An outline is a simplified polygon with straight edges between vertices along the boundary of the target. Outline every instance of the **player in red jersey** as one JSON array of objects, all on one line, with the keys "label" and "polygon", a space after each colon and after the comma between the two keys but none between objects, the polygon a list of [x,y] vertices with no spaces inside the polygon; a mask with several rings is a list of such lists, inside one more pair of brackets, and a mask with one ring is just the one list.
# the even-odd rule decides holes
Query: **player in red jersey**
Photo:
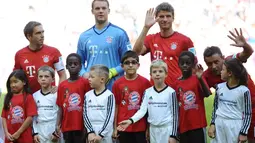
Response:
[{"label": "player in red jersey", "polygon": [[[141,103],[143,98],[143,94],[147,88],[151,87],[150,81],[145,78],[137,73],[137,69],[139,68],[139,58],[137,54],[135,52],[131,51],[127,51],[123,56],[121,60],[122,67],[125,71],[125,75],[116,81],[115,82],[112,89],[115,96],[116,103],[115,110],[114,133],[113,137],[118,137],[117,132],[117,127],[119,122],[131,118],[140,108]],[[146,127],[147,121],[146,123],[146,118],[142,118],[142,119],[135,123],[129,126],[124,132],[120,132],[119,135],[119,139],[120,143],[146,143],[146,139],[145,135]]]},{"label": "player in red jersey", "polygon": [[[221,76],[220,75],[225,58],[221,51],[219,47],[213,46],[209,47],[207,47],[204,52],[204,60],[208,68],[203,74],[203,75],[207,82],[210,88],[212,87],[215,88],[215,85],[223,82],[225,81],[221,80]],[[226,58],[236,58],[242,62],[245,63],[250,56],[252,55],[253,51],[252,47],[248,44],[242,34],[241,28],[239,33],[236,28],[234,33],[230,31],[230,35],[227,36],[235,42],[235,44],[230,44],[233,46],[240,47],[244,48],[242,52],[234,55],[229,56]],[[248,76],[248,87],[250,91],[251,95],[252,105],[252,121],[248,134],[249,142],[251,143],[252,141],[255,142],[254,129],[255,131],[255,85],[250,76],[249,74]]]},{"label": "player in red jersey", "polygon": [[183,51],[179,57],[179,66],[182,72],[182,77],[177,80],[174,87],[176,91],[179,101],[179,118],[180,142],[183,143],[195,142],[198,143],[205,143],[206,139],[205,132],[205,127],[207,126],[205,112],[204,101],[204,97],[208,97],[211,94],[208,85],[202,77],[203,70],[200,65],[197,69],[196,75],[192,75],[192,69],[196,66],[194,54],[188,51]]},{"label": "player in red jersey", "polygon": [[22,49],[16,52],[15,57],[15,61],[14,70],[17,69],[23,69],[26,74],[29,80],[30,87],[32,92],[33,93],[39,90],[40,86],[37,80],[37,71],[41,66],[46,65],[47,65],[57,70],[57,72],[59,76],[59,82],[61,82],[66,79],[66,75],[63,62],[62,59],[61,54],[58,49],[43,44],[44,40],[44,30],[41,23],[35,21],[31,21],[25,26],[24,30],[24,34],[27,39],[28,39],[29,43],[29,45]]},{"label": "player in red jersey", "polygon": [[8,91],[5,97],[4,106],[2,114],[2,121],[3,127],[5,134],[5,143],[33,143],[32,132],[31,123],[32,125],[32,118],[37,115],[37,111],[35,102],[29,90],[28,80],[25,74],[22,70],[14,70],[10,75],[7,81],[7,91]]},{"label": "player in red jersey", "polygon": [[[151,61],[157,59],[161,59],[168,64],[168,75],[166,79],[166,83],[170,86],[172,86],[175,80],[181,76],[181,72],[178,66],[178,57],[182,51],[190,51],[195,54],[195,49],[193,43],[190,38],[184,35],[173,30],[172,25],[174,18],[174,10],[172,6],[168,3],[164,2],[157,6],[154,13],[154,9],[148,9],[145,20],[145,24],[142,31],[135,44],[133,50],[139,54],[144,55],[149,52],[151,56]],[[149,30],[157,21],[160,28],[160,33],[153,34],[146,36]]]},{"label": "player in red jersey", "polygon": [[[75,53],[71,53],[73,54],[69,54],[66,60],[66,68],[68,69],[70,76],[67,80],[61,82],[58,88],[57,99],[57,105],[58,105],[60,109],[58,115],[58,125],[61,126],[61,131],[63,132],[63,136],[66,143],[79,143],[84,142],[84,136],[83,115],[83,111],[84,97],[85,93],[89,91],[90,89],[89,83],[88,80],[79,76],[79,72],[81,68],[81,59],[79,55]],[[59,129],[57,129],[57,133],[55,134],[59,134]]]}]

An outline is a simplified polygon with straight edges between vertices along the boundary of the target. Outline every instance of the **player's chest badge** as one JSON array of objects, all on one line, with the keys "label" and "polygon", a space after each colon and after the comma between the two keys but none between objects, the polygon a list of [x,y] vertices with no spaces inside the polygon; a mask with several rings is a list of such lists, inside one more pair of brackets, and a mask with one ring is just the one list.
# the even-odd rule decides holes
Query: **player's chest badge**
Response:
[{"label": "player's chest badge", "polygon": [[174,42],[170,44],[170,48],[171,50],[175,50],[176,49],[178,44],[175,42]]},{"label": "player's chest badge", "polygon": [[42,56],[44,63],[48,63],[49,61],[49,56],[48,55],[44,55]]}]

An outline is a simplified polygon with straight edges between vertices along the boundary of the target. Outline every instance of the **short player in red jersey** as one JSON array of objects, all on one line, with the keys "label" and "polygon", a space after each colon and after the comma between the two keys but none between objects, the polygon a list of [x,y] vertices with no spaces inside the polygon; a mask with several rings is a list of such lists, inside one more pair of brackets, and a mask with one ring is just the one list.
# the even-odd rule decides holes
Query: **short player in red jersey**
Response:
[{"label": "short player in red jersey", "polygon": [[[216,84],[218,84],[223,82],[225,82],[221,80],[220,71],[221,73],[223,63],[225,59],[219,47],[213,46],[209,47],[207,47],[204,52],[204,60],[208,67],[208,68],[203,74],[203,76],[207,82],[210,88],[212,87],[215,88]],[[234,33],[230,31],[231,36],[229,35],[228,37],[233,40],[236,44],[230,44],[233,46],[240,47],[244,48],[242,52],[234,55],[229,56],[226,58],[236,58],[242,62],[245,63],[250,56],[252,55],[253,51],[252,47],[248,44],[242,34],[241,28],[239,33],[236,28]],[[255,85],[250,76],[249,74],[248,77],[248,87],[250,91],[251,95],[252,105],[252,120],[250,128],[248,134],[249,141],[255,141],[255,136],[254,132],[255,128],[255,119],[254,121],[255,115]]]},{"label": "short player in red jersey", "polygon": [[205,143],[205,127],[207,126],[206,119],[204,103],[204,97],[208,97],[211,94],[208,85],[202,77],[202,72],[201,66],[195,75],[192,74],[192,70],[196,64],[195,63],[195,56],[190,52],[186,51],[182,52],[179,58],[179,66],[182,72],[182,77],[176,81],[174,87],[176,91],[178,97],[179,103],[179,118],[180,142],[185,143],[193,142],[200,143]]},{"label": "short player in red jersey", "polygon": [[[150,51],[151,61],[157,59],[161,59],[168,64],[168,75],[166,79],[166,83],[170,86],[172,86],[175,80],[181,76],[181,72],[178,66],[178,57],[182,51],[189,51],[195,54],[195,49],[193,43],[190,38],[184,35],[173,30],[172,25],[173,20],[174,22],[174,10],[172,6],[168,3],[164,2],[157,6],[155,10],[151,9],[147,11],[144,28],[141,33],[134,46],[133,50],[142,55],[146,54]],[[160,33],[153,34],[146,36],[149,30],[157,21],[160,28]]]},{"label": "short player in red jersey", "polygon": [[[151,86],[149,80],[137,74],[137,70],[139,67],[139,58],[137,54],[135,52],[131,51],[127,51],[123,56],[121,60],[122,68],[123,68],[125,72],[125,76],[124,76],[120,78],[113,84],[113,88],[112,88],[114,96],[115,96],[116,104],[115,109],[115,128],[114,133],[115,131],[115,136],[117,136],[117,127],[118,123],[124,120],[126,120],[132,117],[140,108],[140,107],[143,97],[145,90]],[[145,135],[147,120],[146,122],[146,118],[142,118],[142,119],[135,123],[129,126],[125,131],[126,132],[120,132],[120,134],[119,139],[121,143],[130,143],[128,142],[137,143],[146,143]]]},{"label": "short player in red jersey", "polygon": [[28,83],[28,81],[25,74],[22,70],[14,70],[10,75],[8,79],[7,84],[8,91],[5,97],[4,106],[2,113],[3,126],[5,133],[5,143],[11,143],[15,142],[20,143],[33,143],[32,132],[32,126],[31,128],[32,120],[33,116],[37,115],[37,108],[34,100],[32,96],[29,92]]},{"label": "short player in red jersey", "polygon": [[66,79],[66,76],[63,63],[61,54],[58,49],[43,44],[44,36],[44,31],[42,26],[41,23],[32,21],[25,26],[24,33],[26,37],[30,43],[29,45],[16,52],[15,57],[15,61],[14,70],[17,69],[23,69],[26,74],[29,80],[30,86],[32,93],[37,92],[40,88],[40,86],[36,79],[37,75],[37,71],[41,66],[46,65],[47,65],[57,70],[59,77],[59,81],[61,82]]},{"label": "short player in red jersey", "polygon": [[80,142],[84,140],[84,138],[83,111],[84,97],[85,93],[89,91],[90,89],[89,83],[87,79],[84,78],[79,76],[79,72],[81,68],[81,59],[79,55],[74,53],[68,55],[66,64],[66,68],[68,69],[70,76],[68,79],[60,83],[58,88],[57,97],[57,105],[58,105],[60,109],[58,117],[58,125],[61,126],[61,130],[63,133],[64,138],[65,142],[69,143],[74,142]]}]

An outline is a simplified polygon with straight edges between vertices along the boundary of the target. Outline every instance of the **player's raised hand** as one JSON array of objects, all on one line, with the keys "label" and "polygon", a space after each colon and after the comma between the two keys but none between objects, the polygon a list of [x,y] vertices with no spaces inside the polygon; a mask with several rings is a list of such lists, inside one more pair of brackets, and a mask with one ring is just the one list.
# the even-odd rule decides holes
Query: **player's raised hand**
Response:
[{"label": "player's raised hand", "polygon": [[244,143],[248,140],[247,136],[243,135],[240,134],[238,138],[238,143]]},{"label": "player's raised hand", "polygon": [[211,138],[215,138],[215,125],[211,125],[208,130],[208,136]]},{"label": "player's raised hand", "polygon": [[234,44],[230,44],[231,46],[240,47],[244,47],[247,43],[243,35],[241,27],[239,33],[238,31],[235,27],[234,31],[236,32],[229,31],[230,35],[228,35],[229,38],[234,41]]},{"label": "player's raised hand", "polygon": [[155,19],[155,15],[154,8],[149,8],[151,9],[147,10],[145,21],[145,26],[146,28],[150,28],[157,22],[159,18],[157,16]]},{"label": "player's raised hand", "polygon": [[128,126],[132,123],[131,120],[125,120],[121,122],[120,122],[118,127],[117,128],[118,131],[125,131]]}]

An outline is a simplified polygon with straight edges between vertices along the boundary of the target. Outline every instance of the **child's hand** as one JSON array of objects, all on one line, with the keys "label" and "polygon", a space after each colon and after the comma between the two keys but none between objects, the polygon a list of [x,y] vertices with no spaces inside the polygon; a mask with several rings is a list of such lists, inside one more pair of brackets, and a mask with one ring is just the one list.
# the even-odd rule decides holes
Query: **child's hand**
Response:
[{"label": "child's hand", "polygon": [[57,142],[58,141],[58,137],[57,137],[53,135],[51,135],[51,141],[53,142]]},{"label": "child's hand", "polygon": [[195,72],[196,70],[196,76],[200,79],[202,76],[203,72],[203,68],[201,64],[197,64],[199,65],[196,65]]},{"label": "child's hand", "polygon": [[169,137],[168,143],[177,143],[177,140],[175,138]]},{"label": "child's hand", "polygon": [[248,140],[247,136],[243,135],[240,134],[238,138],[238,143],[244,143]]},{"label": "child's hand", "polygon": [[120,122],[118,127],[117,128],[118,131],[123,131],[132,123],[131,120],[125,120],[121,122]]},{"label": "child's hand", "polygon": [[39,135],[35,135],[33,138],[35,143],[40,143],[40,140]]},{"label": "child's hand", "polygon": [[113,139],[117,139],[119,137],[118,132],[119,131],[115,128],[113,132],[112,137]]},{"label": "child's hand", "polygon": [[10,141],[14,141],[13,137],[12,136],[8,131],[6,134],[5,132],[6,138]]},{"label": "child's hand", "polygon": [[12,137],[15,141],[16,140],[20,137],[20,133],[16,132],[12,135]]},{"label": "child's hand", "polygon": [[96,136],[95,133],[92,133],[88,134],[88,142],[90,143],[94,143],[94,140]]},{"label": "child's hand", "polygon": [[51,93],[53,94],[57,92],[58,88],[57,86],[52,86]]},{"label": "child's hand", "polygon": [[215,125],[211,125],[208,130],[208,136],[211,138],[215,138]]},{"label": "child's hand", "polygon": [[100,143],[100,142],[102,139],[102,137],[98,135],[94,138],[94,142],[96,143]]}]

